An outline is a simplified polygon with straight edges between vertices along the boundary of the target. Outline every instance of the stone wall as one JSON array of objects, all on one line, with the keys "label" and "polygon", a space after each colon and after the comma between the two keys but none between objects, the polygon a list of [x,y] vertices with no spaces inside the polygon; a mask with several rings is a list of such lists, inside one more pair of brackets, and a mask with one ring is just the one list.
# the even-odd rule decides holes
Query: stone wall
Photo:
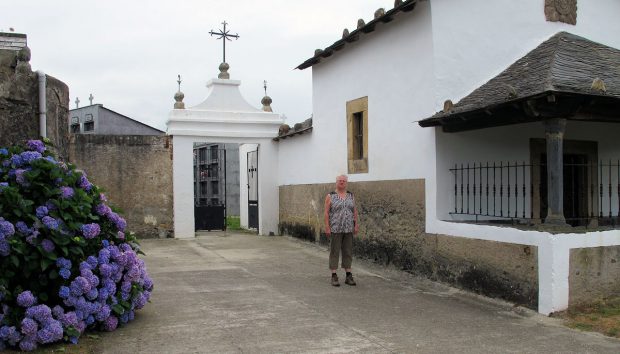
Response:
[{"label": "stone wall", "polygon": [[[36,139],[40,137],[39,127],[38,74],[32,71],[29,63],[30,57],[30,50],[26,47],[19,51],[13,50],[0,49],[0,146],[12,145],[30,139]],[[67,126],[69,103],[69,90],[66,84],[46,74],[47,126],[47,136],[56,147],[58,155],[63,159],[67,158],[69,136]]]},{"label": "stone wall", "polygon": [[591,303],[596,301],[620,296],[620,283],[617,277],[620,272],[620,246],[610,246],[608,247],[585,248],[571,249],[570,254],[569,295],[569,305],[573,306],[585,303]]},{"label": "stone wall", "polygon": [[[392,265],[400,269],[448,283],[489,296],[501,298],[536,309],[538,296],[537,248],[530,246],[429,234],[425,233],[424,179],[406,180],[363,182],[349,182],[349,188],[355,195],[360,217],[360,233],[354,240],[354,252],[356,256],[370,259],[382,264]],[[316,242],[327,244],[327,239],[323,233],[323,208],[325,195],[334,188],[334,184],[280,185],[280,233]]]},{"label": "stone wall", "polygon": [[135,232],[140,238],[165,237],[171,236],[173,229],[172,166],[172,139],[167,136],[142,136],[88,135],[76,134],[71,136],[69,151],[69,160],[87,173],[89,180],[105,189],[105,193],[112,204],[120,208],[127,221],[129,230]]}]

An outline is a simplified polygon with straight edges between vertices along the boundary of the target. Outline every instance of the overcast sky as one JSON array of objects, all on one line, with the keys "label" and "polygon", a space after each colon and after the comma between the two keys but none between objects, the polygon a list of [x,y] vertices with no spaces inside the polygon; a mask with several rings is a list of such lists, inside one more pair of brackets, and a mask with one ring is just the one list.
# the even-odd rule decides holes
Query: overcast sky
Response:
[{"label": "overcast sky", "polygon": [[268,81],[268,94],[273,98],[273,111],[286,115],[288,125],[303,121],[312,114],[311,70],[292,70],[313,55],[314,49],[327,47],[340,38],[344,28],[355,29],[358,17],[370,22],[376,9],[383,7],[387,10],[393,7],[394,0],[268,0],[264,1],[164,0],[64,0],[60,1],[38,0],[0,0],[0,32],[14,28],[15,32],[27,34],[32,56],[31,63],[33,70],[42,70],[69,85],[72,109],[77,95],[81,106],[87,105],[90,92],[95,97],[94,102],[165,131],[168,113],[173,107],[178,73],[182,76],[186,107],[199,104],[207,97],[206,81],[217,76],[222,56],[222,43],[207,33],[212,29],[217,31],[225,19],[232,34],[238,33],[241,39],[227,43],[226,56],[232,79],[241,80],[241,93],[250,103],[259,108],[263,92],[263,79]]}]

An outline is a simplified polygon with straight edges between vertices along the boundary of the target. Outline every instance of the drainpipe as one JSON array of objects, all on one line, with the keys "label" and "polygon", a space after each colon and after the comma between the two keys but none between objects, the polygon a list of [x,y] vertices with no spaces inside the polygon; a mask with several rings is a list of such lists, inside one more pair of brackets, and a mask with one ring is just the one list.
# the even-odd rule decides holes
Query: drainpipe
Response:
[{"label": "drainpipe", "polygon": [[46,75],[42,70],[37,71],[38,77],[39,99],[39,125],[40,135],[43,139],[47,137],[46,130],[46,109],[47,111],[46,104]]}]

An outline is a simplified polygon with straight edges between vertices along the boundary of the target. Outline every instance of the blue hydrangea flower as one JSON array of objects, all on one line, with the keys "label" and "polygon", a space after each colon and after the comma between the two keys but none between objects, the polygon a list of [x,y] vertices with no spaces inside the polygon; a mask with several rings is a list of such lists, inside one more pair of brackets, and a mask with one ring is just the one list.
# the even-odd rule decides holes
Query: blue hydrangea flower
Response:
[{"label": "blue hydrangea flower", "polygon": [[81,229],[82,233],[86,239],[91,239],[99,235],[100,231],[100,226],[96,223],[92,223],[90,224],[86,224],[82,225]]},{"label": "blue hydrangea flower", "polygon": [[69,297],[70,295],[70,291],[69,287],[65,286],[61,286],[58,294],[60,298],[65,299]]},{"label": "blue hydrangea flower", "polygon": [[51,240],[47,239],[44,239],[41,244],[42,248],[47,252],[51,252],[55,249],[55,245],[54,244]]},{"label": "blue hydrangea flower", "polygon": [[49,216],[46,216],[42,218],[42,220],[43,224],[48,228],[53,230],[57,230],[59,227],[59,221]]},{"label": "blue hydrangea flower", "polygon": [[57,257],[56,263],[57,267],[62,268],[71,268],[72,263],[71,262],[71,261],[63,257],[59,257],[58,259]]},{"label": "blue hydrangea flower", "polygon": [[71,271],[70,270],[66,268],[61,268],[63,269],[60,269],[58,273],[59,273],[60,277],[61,277],[66,280],[67,279],[69,279],[71,275]]},{"label": "blue hydrangea flower", "polygon": [[16,167],[18,167],[22,166],[23,162],[21,156],[19,155],[13,155],[10,160],[12,165]]},{"label": "blue hydrangea flower", "polygon": [[8,156],[9,153],[7,149],[5,148],[0,148],[0,155],[7,156]]},{"label": "blue hydrangea flower", "polygon": [[40,219],[41,219],[45,216],[47,216],[49,211],[47,207],[43,206],[40,206],[36,208],[36,216]]},{"label": "blue hydrangea flower", "polygon": [[39,159],[43,158],[42,157],[41,153],[34,151],[26,151],[20,154],[20,155],[22,159],[22,162],[26,164],[29,164],[33,161]]}]

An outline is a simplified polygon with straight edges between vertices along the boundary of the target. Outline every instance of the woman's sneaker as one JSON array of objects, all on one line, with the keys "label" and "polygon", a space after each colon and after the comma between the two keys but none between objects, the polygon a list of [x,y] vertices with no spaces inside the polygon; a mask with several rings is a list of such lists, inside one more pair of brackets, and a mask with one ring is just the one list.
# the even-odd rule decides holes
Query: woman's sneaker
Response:
[{"label": "woman's sneaker", "polygon": [[355,280],[353,278],[352,274],[348,275],[347,275],[345,280],[345,284],[353,286],[357,285],[356,284]]}]

